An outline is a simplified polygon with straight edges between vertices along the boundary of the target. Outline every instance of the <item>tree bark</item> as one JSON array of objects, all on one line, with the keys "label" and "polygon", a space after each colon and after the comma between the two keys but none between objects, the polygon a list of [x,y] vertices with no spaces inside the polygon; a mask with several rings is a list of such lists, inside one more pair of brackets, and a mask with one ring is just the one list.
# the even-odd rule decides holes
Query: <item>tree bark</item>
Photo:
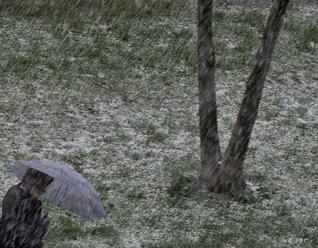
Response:
[{"label": "tree bark", "polygon": [[201,159],[201,180],[203,180],[207,170],[213,168],[216,163],[221,159],[221,153],[218,135],[217,114],[216,96],[215,87],[215,55],[213,42],[212,23],[213,0],[198,0],[197,6],[198,20],[198,71],[199,93],[199,115],[200,137]]},{"label": "tree bark", "polygon": [[248,80],[246,85],[246,89],[232,134],[229,143],[225,152],[224,159],[219,169],[216,173],[212,172],[209,173],[209,179],[207,183],[208,188],[214,192],[221,192],[235,190],[243,190],[246,185],[243,174],[243,165],[253,127],[257,116],[259,104],[261,100],[263,90],[266,76],[269,69],[273,53],[283,22],[283,18],[289,3],[289,0],[276,0],[271,8],[270,13],[263,36],[262,43],[256,55],[256,63]]}]

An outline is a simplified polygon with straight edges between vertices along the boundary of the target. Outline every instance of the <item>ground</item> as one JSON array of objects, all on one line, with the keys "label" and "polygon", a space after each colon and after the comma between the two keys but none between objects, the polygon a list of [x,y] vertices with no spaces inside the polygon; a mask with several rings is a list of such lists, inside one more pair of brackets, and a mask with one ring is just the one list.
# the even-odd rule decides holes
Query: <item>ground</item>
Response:
[{"label": "ground", "polygon": [[[207,192],[198,185],[197,179],[200,168],[198,125],[198,95],[196,69],[196,48],[195,11],[187,7],[180,10],[178,5],[175,10],[162,10],[120,15],[110,20],[86,18],[53,19],[46,15],[18,15],[9,11],[0,16],[0,75],[0,143],[0,200],[11,185],[19,181],[6,171],[10,165],[19,161],[46,158],[67,163],[87,177],[101,194],[101,199],[107,210],[107,218],[90,222],[45,203],[45,211],[49,211],[52,225],[44,241],[47,248],[92,247],[148,248],[195,247],[318,247],[318,169],[317,165],[318,107],[318,62],[318,11],[318,7],[290,8],[272,63],[244,168],[250,191],[245,193],[220,195]],[[231,6],[218,9],[215,14],[215,38],[217,53],[217,90],[221,144],[224,149],[229,138],[264,25],[269,9],[245,9]]]}]

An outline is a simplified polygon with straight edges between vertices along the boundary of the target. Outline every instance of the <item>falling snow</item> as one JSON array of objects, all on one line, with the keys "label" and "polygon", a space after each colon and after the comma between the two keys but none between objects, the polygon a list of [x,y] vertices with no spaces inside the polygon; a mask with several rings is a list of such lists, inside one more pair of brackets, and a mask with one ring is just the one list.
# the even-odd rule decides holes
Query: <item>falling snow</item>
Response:
[{"label": "falling snow", "polygon": [[[150,247],[208,247],[209,242],[222,243],[226,247],[283,247],[313,247],[317,244],[318,206],[317,128],[318,88],[317,39],[309,42],[309,46],[299,48],[298,31],[312,23],[317,25],[318,7],[292,8],[282,33],[265,86],[264,94],[246,160],[245,171],[251,193],[235,196],[210,194],[195,187],[200,165],[199,159],[198,114],[198,94],[195,64],[186,60],[186,54],[195,58],[194,35],[195,11],[189,10],[174,15],[158,16],[146,19],[116,20],[118,23],[101,23],[88,21],[83,24],[56,23],[43,18],[18,17],[8,14],[0,17],[1,80],[0,103],[0,200],[9,187],[18,181],[5,170],[11,164],[24,160],[48,158],[68,163],[87,177],[101,194],[108,215],[105,219],[88,223],[55,207],[45,205],[53,224],[44,240],[45,247],[123,247],[127,248]],[[217,73],[217,94],[221,147],[226,147],[236,116],[250,68],[249,63],[259,43],[259,33],[252,37],[251,47],[247,49],[245,32],[259,32],[262,27],[243,23],[243,16],[258,11],[264,21],[268,10],[243,10],[237,6],[220,9],[225,22],[218,20],[219,29],[215,38],[218,45],[217,59],[220,63]],[[182,188],[175,196],[170,190],[177,179],[190,179],[185,185],[191,187],[188,191]],[[98,226],[104,228],[102,234],[93,233]]]}]

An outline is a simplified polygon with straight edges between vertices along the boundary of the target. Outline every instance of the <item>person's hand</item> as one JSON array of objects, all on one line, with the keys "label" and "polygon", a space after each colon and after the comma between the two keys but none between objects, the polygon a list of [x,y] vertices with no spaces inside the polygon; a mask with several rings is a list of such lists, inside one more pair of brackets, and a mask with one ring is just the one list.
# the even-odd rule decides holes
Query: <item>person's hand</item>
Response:
[{"label": "person's hand", "polygon": [[46,228],[48,227],[50,223],[50,218],[49,220],[48,214],[45,214],[42,218],[42,226]]}]

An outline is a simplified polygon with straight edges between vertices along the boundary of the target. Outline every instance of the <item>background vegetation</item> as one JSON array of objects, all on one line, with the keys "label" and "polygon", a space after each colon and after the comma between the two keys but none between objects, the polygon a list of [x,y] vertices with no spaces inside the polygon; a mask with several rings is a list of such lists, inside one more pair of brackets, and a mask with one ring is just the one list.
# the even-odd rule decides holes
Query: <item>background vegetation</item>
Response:
[{"label": "background vegetation", "polygon": [[[176,3],[146,3],[146,8],[138,9],[127,0],[106,1],[31,1],[5,0],[0,2],[0,53],[0,88],[0,161],[1,199],[10,185],[18,181],[5,170],[9,165],[18,161],[45,158],[66,162],[85,175],[101,193],[108,214],[105,219],[94,222],[88,222],[47,204],[44,211],[50,211],[52,226],[45,239],[46,247],[143,247],[147,248],[190,247],[316,247],[318,243],[317,188],[318,173],[317,162],[317,84],[318,34],[317,25],[318,7],[290,8],[272,64],[246,163],[246,176],[252,183],[251,192],[233,196],[208,194],[197,185],[197,175],[199,168],[199,141],[197,123],[196,35],[196,14],[194,8]],[[268,10],[229,6],[217,8],[214,18],[216,33],[215,39],[217,50],[217,89],[221,143],[225,147],[239,106],[247,77],[258,45]]]}]

